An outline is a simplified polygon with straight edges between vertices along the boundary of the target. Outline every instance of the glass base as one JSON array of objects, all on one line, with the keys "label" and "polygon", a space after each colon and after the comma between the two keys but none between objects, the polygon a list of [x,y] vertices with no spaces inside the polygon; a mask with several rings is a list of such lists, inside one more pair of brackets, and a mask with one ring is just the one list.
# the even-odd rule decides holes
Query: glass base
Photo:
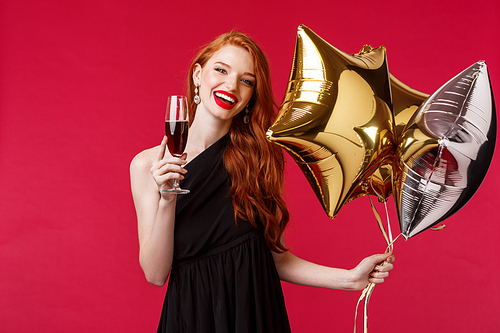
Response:
[{"label": "glass base", "polygon": [[178,188],[172,188],[174,189],[162,190],[162,192],[166,192],[174,194],[186,194],[190,193],[190,190]]}]

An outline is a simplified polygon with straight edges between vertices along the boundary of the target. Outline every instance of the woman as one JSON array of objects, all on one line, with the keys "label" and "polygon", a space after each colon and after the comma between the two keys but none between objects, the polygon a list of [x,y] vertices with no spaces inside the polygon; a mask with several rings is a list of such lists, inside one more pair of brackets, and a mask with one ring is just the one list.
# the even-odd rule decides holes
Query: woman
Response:
[{"label": "woman", "polygon": [[[380,254],[366,258],[353,270],[345,270],[321,266],[302,260],[288,252],[284,244],[283,233],[289,218],[287,207],[281,196],[283,184],[284,157],[280,148],[266,140],[265,133],[274,119],[274,104],[267,61],[262,51],[251,39],[241,33],[231,32],[220,36],[202,50],[193,61],[188,75],[188,98],[191,103],[191,124],[185,153],[179,158],[169,155],[165,137],[160,146],[143,151],[135,157],[131,164],[131,178],[133,197],[137,213],[140,248],[140,263],[148,282],[161,287],[170,278],[158,332],[290,332],[289,325],[279,280],[305,285],[346,290],[362,290],[369,282],[382,283],[392,267],[392,254]],[[162,188],[170,188],[174,179],[181,180],[181,187],[191,190],[190,194],[178,196],[161,192]],[[378,265],[384,261],[390,262],[385,265]]]}]

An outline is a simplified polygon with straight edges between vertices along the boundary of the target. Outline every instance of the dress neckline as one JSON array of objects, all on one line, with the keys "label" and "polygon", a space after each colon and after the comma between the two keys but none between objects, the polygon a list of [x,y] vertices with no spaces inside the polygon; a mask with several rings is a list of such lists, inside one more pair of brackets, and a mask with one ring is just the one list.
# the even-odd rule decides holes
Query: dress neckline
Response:
[{"label": "dress neckline", "polygon": [[200,159],[201,157],[209,152],[214,149],[220,146],[225,146],[229,140],[230,136],[229,132],[223,136],[206,148],[202,151],[196,156],[187,163],[184,167],[186,167],[192,165],[195,161]]}]

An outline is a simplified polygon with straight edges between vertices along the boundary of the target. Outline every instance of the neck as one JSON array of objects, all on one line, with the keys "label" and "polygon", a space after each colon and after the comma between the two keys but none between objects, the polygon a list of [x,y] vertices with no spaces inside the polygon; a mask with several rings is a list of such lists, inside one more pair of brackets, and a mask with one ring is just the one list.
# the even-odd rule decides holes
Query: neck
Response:
[{"label": "neck", "polygon": [[203,112],[197,112],[197,113],[189,129],[188,140],[186,148],[186,151],[188,155],[188,161],[192,159],[221,138],[229,132],[232,119],[226,120],[217,119],[212,117],[207,117]]}]

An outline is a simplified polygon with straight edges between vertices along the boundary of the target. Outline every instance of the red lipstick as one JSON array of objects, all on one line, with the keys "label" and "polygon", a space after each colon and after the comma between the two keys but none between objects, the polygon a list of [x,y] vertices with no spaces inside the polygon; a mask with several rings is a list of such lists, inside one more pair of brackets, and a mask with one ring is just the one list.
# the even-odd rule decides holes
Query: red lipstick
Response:
[{"label": "red lipstick", "polygon": [[231,109],[237,104],[238,100],[236,96],[230,93],[223,91],[215,91],[213,95],[215,101],[218,106],[224,109],[229,110]]}]

